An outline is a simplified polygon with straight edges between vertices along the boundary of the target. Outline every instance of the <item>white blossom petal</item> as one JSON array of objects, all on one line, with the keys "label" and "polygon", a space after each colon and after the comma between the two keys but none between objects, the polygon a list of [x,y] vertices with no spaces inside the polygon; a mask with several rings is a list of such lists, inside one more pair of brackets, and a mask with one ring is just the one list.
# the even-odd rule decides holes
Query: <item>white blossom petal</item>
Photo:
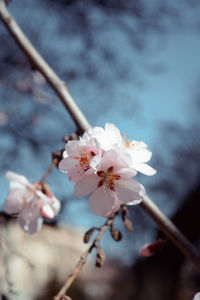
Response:
[{"label": "white blossom petal", "polygon": [[135,151],[135,153],[133,149],[133,159],[135,162],[139,161],[144,163],[149,161],[151,159],[152,153],[153,152],[148,151],[150,150],[144,149],[140,151]]},{"label": "white blossom petal", "polygon": [[53,196],[51,200],[51,206],[54,211],[54,214],[57,215],[60,210],[61,204],[59,200],[57,198]]},{"label": "white blossom petal", "polygon": [[151,167],[147,164],[140,163],[142,164],[133,164],[131,167],[133,166],[133,168],[142,173],[149,176],[155,175],[157,173],[156,170]]},{"label": "white blossom petal", "polygon": [[30,184],[28,180],[23,176],[10,171],[6,172],[6,177],[10,182],[10,187],[11,189],[16,188],[21,188],[25,186],[29,186]]},{"label": "white blossom petal", "polygon": [[69,156],[65,150],[63,153],[63,158],[67,158]]}]

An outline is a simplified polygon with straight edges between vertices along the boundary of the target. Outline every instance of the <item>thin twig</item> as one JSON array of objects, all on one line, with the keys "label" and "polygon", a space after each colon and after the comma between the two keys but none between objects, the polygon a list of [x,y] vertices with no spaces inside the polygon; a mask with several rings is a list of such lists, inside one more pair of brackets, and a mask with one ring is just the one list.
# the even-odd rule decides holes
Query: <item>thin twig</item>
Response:
[{"label": "thin twig", "polygon": [[25,93],[29,95],[33,98],[48,101],[55,102],[56,100],[56,99],[52,97],[47,93],[43,91],[37,90],[39,89],[34,89],[31,87],[29,87],[25,90],[21,89],[16,85],[7,81],[0,81],[0,86],[4,87],[3,88],[15,90],[17,92],[23,94]]},{"label": "thin twig", "polygon": [[45,173],[40,181],[40,184],[43,185],[45,183],[46,179],[52,171],[55,166],[57,166],[58,162],[59,161],[55,158],[54,160],[53,158],[53,162]]},{"label": "thin twig", "polygon": [[[19,26],[11,15],[6,8],[6,6],[3,0],[0,0],[0,17],[2,21],[12,36],[23,51],[29,60],[34,66],[46,79],[50,85],[54,90],[57,94],[65,106],[79,129],[79,133],[81,133],[90,127],[90,125],[86,118],[76,104],[67,90],[65,84],[56,74],[44,60],[30,42],[22,31]],[[175,244],[182,253],[192,262],[196,269],[200,271],[200,257],[196,250],[193,246],[172,223],[160,210],[153,202],[151,199],[146,196],[142,202],[141,207],[146,211],[148,215],[153,218],[161,229],[167,236],[171,242]]]},{"label": "thin twig", "polygon": [[81,256],[76,266],[71,274],[70,273],[65,283],[57,294],[54,298],[54,300],[61,300],[66,294],[69,288],[79,273],[86,262],[88,256],[92,251],[92,249],[97,247],[98,246],[101,239],[106,230],[112,225],[114,219],[117,214],[116,212],[112,217],[108,218],[108,219],[104,225],[99,228],[97,228],[95,229],[100,231],[94,240],[87,249]]}]

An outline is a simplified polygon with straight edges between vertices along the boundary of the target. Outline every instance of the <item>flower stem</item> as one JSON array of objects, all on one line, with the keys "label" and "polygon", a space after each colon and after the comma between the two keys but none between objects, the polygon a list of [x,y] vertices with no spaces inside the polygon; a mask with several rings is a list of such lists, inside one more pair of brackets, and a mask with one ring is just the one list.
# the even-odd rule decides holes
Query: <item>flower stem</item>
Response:
[{"label": "flower stem", "polygon": [[46,179],[52,171],[55,166],[57,165],[58,161],[57,159],[53,159],[53,162],[45,173],[40,181],[40,184],[43,185],[44,185],[44,184],[46,180]]},{"label": "flower stem", "polygon": [[109,217],[105,224],[100,227],[101,228],[96,228],[96,230],[99,230],[99,233],[87,249],[81,256],[79,260],[72,273],[70,274],[69,275],[66,281],[60,290],[54,298],[54,300],[62,300],[62,297],[66,296],[66,294],[69,288],[79,273],[86,262],[88,256],[92,251],[92,249],[98,247],[100,241],[102,237],[105,232],[113,223],[114,219],[118,213],[117,211],[113,216]]}]

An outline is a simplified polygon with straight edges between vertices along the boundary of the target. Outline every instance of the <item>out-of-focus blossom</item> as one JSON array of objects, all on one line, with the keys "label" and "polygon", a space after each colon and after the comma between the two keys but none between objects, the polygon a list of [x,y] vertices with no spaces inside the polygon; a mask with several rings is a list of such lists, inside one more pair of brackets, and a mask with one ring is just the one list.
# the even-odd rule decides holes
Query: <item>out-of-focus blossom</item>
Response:
[{"label": "out-of-focus blossom", "polygon": [[9,118],[7,114],[5,112],[1,111],[0,112],[0,126],[3,125],[7,124],[9,122]]},{"label": "out-of-focus blossom", "polygon": [[199,292],[194,296],[193,300],[200,300],[200,292]]},{"label": "out-of-focus blossom", "polygon": [[119,210],[121,204],[124,203],[128,205],[133,205],[137,204],[141,202],[145,192],[143,186],[136,181],[132,179],[134,173],[128,166],[120,157],[118,153],[114,150],[110,150],[105,153],[102,159],[97,172],[87,176],[81,180],[76,183],[75,188],[75,196],[80,197],[90,195],[89,201],[91,210],[95,215],[107,217]]},{"label": "out-of-focus blossom", "polygon": [[46,79],[44,77],[40,72],[36,71],[35,71],[33,72],[32,73],[32,77],[35,84],[40,85],[44,85],[46,83]]},{"label": "out-of-focus blossom", "polygon": [[147,145],[143,142],[126,140],[121,134],[118,128],[114,124],[106,123],[105,128],[95,127],[88,129],[78,141],[69,141],[66,145],[62,160],[59,165],[60,171],[65,172],[71,180],[75,182],[75,196],[80,197],[90,195],[89,201],[91,209],[95,215],[108,216],[118,210],[121,203],[132,204],[136,204],[140,202],[144,194],[144,187],[131,178],[136,175],[138,171],[147,175],[153,175],[157,172],[146,163],[151,157],[151,152],[147,149]]},{"label": "out-of-focus blossom", "polygon": [[58,213],[60,209],[60,203],[58,199],[51,193],[47,185],[43,187],[43,190],[41,190],[41,184],[39,183],[31,184],[25,177],[15,173],[9,171],[6,174],[7,179],[10,181],[10,190],[7,197],[3,207],[4,211],[9,214],[18,214],[18,221],[23,230],[31,234],[35,233],[41,229],[43,221],[43,217],[50,219],[54,218]]},{"label": "out-of-focus blossom", "polygon": [[154,242],[145,244],[140,250],[140,255],[144,257],[149,257],[154,255],[162,251],[163,247],[165,246],[166,242],[165,240],[159,239],[159,240]]}]

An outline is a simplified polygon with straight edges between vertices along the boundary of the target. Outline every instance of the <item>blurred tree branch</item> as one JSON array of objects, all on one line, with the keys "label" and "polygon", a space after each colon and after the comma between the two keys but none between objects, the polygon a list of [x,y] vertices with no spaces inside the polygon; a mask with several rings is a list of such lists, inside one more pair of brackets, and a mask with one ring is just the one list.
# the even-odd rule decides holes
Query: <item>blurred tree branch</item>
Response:
[{"label": "blurred tree branch", "polygon": [[40,55],[27,38],[13,18],[7,10],[4,1],[0,0],[0,15],[1,19],[6,27],[25,54],[33,67],[39,71],[45,78],[50,85],[54,90],[70,114],[74,121],[80,133],[82,133],[91,126],[67,90],[64,80],[63,82],[52,69]]},{"label": "blurred tree branch", "polygon": [[[90,125],[86,118],[76,104],[67,90],[65,83],[63,82],[51,68],[40,55],[27,38],[11,15],[6,8],[6,6],[3,0],[0,0],[0,17],[2,21],[5,25],[8,30],[19,46],[23,51],[27,57],[31,64],[36,69],[44,76],[47,81],[57,94],[59,98],[67,109],[74,121],[77,126],[78,130],[80,134],[82,133],[90,127]],[[146,196],[141,204],[141,206],[154,220],[166,235],[189,260],[193,263],[196,268],[200,271],[200,257],[197,251],[193,246],[174,225],[159,209],[151,200],[150,198]]]}]

